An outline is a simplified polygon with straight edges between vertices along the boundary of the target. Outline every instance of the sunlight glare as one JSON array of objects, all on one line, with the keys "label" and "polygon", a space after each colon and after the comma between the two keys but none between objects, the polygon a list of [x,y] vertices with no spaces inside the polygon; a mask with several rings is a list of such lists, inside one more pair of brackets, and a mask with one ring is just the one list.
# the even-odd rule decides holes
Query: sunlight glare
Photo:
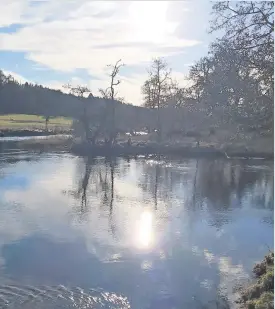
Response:
[{"label": "sunlight glare", "polygon": [[153,216],[151,212],[149,211],[144,211],[141,215],[138,223],[137,240],[137,245],[142,248],[147,248],[153,245]]},{"label": "sunlight glare", "polygon": [[166,13],[167,13],[168,1],[137,1],[131,3],[129,9],[129,16],[130,22],[133,27],[135,39],[142,40],[159,41],[163,39],[167,29]]}]

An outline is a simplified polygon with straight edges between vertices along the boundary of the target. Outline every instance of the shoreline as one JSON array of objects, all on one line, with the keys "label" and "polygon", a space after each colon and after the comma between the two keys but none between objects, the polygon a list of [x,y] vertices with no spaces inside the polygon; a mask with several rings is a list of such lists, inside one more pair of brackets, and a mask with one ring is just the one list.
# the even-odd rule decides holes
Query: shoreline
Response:
[{"label": "shoreline", "polygon": [[161,155],[159,156],[173,155],[185,158],[214,158],[237,159],[253,159],[274,160],[274,152],[260,152],[245,150],[241,151],[236,149],[226,150],[218,149],[212,146],[194,146],[196,147],[179,145],[165,145],[153,143],[146,143],[143,145],[135,145],[129,146],[124,144],[120,145],[116,145],[112,147],[103,145],[95,145],[95,146],[84,144],[78,144],[72,143],[71,152],[80,156],[89,156],[93,157],[98,156],[127,156],[150,155]]},{"label": "shoreline", "polygon": [[44,131],[46,130],[23,129],[19,130],[21,129],[16,130],[12,129],[0,129],[0,137],[27,137],[46,136],[53,136],[63,134],[71,134],[71,130],[52,130]]},{"label": "shoreline", "polygon": [[247,160],[251,159],[274,160],[274,153],[269,151],[260,151],[262,152],[236,149],[233,147],[229,150],[218,149],[212,146],[199,146],[173,145],[169,145],[153,143],[145,143],[142,145],[135,145],[129,146],[125,143],[116,145],[112,147],[104,145],[97,145],[93,146],[89,144],[81,143],[76,143],[73,137],[68,137],[68,135],[59,135],[55,134],[53,135],[49,135],[37,140],[35,135],[33,139],[6,141],[0,141],[0,143],[11,143],[17,147],[28,149],[44,151],[51,150],[59,150],[66,151],[79,156],[88,157],[105,156],[103,157],[114,156],[120,157],[129,156],[172,156],[186,158],[230,159],[238,159]]}]

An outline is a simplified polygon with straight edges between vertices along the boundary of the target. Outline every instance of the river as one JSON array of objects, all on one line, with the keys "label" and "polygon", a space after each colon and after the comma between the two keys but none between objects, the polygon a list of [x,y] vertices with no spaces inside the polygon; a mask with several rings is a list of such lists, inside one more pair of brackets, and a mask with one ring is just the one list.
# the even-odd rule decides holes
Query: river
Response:
[{"label": "river", "polygon": [[163,159],[159,160],[142,158],[106,160],[105,158],[87,159],[74,156],[68,153],[38,153],[5,147],[0,154],[0,308],[107,308],[160,309],[201,308],[222,297],[230,304],[234,297],[234,288],[237,283],[244,282],[249,278],[254,263],[260,260],[273,246],[273,162],[258,160],[251,161]]}]

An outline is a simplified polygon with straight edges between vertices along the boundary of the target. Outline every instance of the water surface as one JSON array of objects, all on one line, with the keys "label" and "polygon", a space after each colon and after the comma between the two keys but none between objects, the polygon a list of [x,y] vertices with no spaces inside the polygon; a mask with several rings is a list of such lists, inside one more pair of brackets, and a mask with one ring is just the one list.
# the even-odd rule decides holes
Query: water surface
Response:
[{"label": "water surface", "polygon": [[251,274],[251,268],[256,261],[261,260],[269,248],[273,248],[273,164],[265,161],[184,160],[126,159],[107,160],[103,158],[85,159],[63,153],[35,153],[4,148],[0,158],[0,308],[197,308],[216,299],[218,294],[233,299],[232,292],[237,282],[247,279]]}]

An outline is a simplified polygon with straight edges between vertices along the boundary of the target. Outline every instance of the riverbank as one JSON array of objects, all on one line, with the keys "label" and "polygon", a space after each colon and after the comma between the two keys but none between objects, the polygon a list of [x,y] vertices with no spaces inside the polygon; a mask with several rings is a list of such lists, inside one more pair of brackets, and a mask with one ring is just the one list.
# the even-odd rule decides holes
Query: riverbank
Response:
[{"label": "riverbank", "polygon": [[61,134],[61,135],[38,136],[34,136],[29,138],[23,137],[13,138],[12,136],[10,139],[6,138],[0,138],[0,150],[5,148],[5,145],[12,145],[12,149],[21,149],[32,150],[41,152],[46,151],[65,151],[69,152],[71,150],[73,139],[70,135]]},{"label": "riverbank", "polygon": [[71,130],[67,129],[52,129],[45,131],[46,130],[30,129],[1,129],[0,132],[0,137],[21,137],[40,136],[47,136],[63,134],[70,134],[71,132]]},{"label": "riverbank", "polygon": [[186,145],[179,143],[166,143],[146,142],[129,145],[125,142],[112,146],[112,147],[104,145],[92,145],[88,143],[80,143],[74,142],[72,145],[71,150],[74,154],[82,156],[126,156],[149,155],[174,155],[184,157],[198,158],[202,157],[211,158],[225,158],[229,159],[233,158],[248,159],[252,158],[272,160],[273,158],[273,151],[265,150],[260,151],[250,150],[246,148],[244,150],[237,147],[223,148],[218,148],[212,145],[203,144],[201,145]]},{"label": "riverbank", "polygon": [[[154,155],[169,156],[192,158],[214,158],[237,159],[258,159],[273,160],[273,153],[269,150],[258,151],[246,149],[241,149],[238,147],[219,148],[209,144],[195,145],[188,145],[180,143],[162,143],[150,142],[136,143],[132,145],[128,145],[125,141],[111,147],[103,144],[96,145],[92,145],[88,143],[81,143],[70,136],[60,134],[62,135],[50,135],[39,138],[39,136],[27,139],[10,140],[16,148],[30,149],[42,151],[50,150],[67,151],[79,156],[88,156],[92,157],[101,156],[137,156],[141,155],[148,156]],[[1,141],[5,143],[5,138]]]},{"label": "riverbank", "polygon": [[255,281],[249,286],[241,291],[241,296],[238,302],[241,308],[254,309],[274,309],[274,252],[271,252],[265,256],[263,261],[255,265],[253,269],[253,272],[255,276]]}]

